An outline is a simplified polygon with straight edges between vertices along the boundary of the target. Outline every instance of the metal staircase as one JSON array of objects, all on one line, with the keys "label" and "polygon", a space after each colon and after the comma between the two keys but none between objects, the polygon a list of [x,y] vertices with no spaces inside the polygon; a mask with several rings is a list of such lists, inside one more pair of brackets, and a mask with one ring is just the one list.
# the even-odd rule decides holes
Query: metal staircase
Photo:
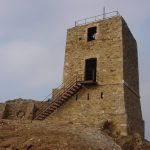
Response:
[{"label": "metal staircase", "polygon": [[43,120],[51,114],[56,110],[59,108],[67,101],[79,91],[84,85],[89,84],[95,84],[96,82],[94,80],[84,81],[84,79],[82,75],[78,75],[74,77],[72,77],[74,78],[70,80],[64,84],[62,84],[57,88],[57,92],[54,94],[53,95],[51,99],[49,101],[47,96],[46,100],[47,99],[46,103],[44,100],[42,103],[42,105],[40,109],[36,114],[34,118],[34,120]]}]

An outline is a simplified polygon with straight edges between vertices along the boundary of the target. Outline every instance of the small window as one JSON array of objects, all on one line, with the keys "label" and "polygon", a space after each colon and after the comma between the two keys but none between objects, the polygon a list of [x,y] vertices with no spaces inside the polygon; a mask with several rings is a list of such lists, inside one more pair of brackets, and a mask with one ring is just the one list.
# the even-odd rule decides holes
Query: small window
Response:
[{"label": "small window", "polygon": [[87,95],[87,100],[89,100],[89,92]]},{"label": "small window", "polygon": [[101,93],[101,99],[105,98],[104,97],[104,95],[102,91]]},{"label": "small window", "polygon": [[90,27],[92,28],[88,28],[88,35],[87,40],[90,41],[97,39],[96,38],[97,27]]},{"label": "small window", "polygon": [[76,102],[78,99],[78,95],[76,95]]}]

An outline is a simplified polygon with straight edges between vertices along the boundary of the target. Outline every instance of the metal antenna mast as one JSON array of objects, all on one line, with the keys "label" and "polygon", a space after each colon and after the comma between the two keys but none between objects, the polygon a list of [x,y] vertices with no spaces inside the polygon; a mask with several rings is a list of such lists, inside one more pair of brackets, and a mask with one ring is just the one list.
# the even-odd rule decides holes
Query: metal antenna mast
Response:
[{"label": "metal antenna mast", "polygon": [[107,18],[106,17],[105,7],[103,7],[103,19]]}]

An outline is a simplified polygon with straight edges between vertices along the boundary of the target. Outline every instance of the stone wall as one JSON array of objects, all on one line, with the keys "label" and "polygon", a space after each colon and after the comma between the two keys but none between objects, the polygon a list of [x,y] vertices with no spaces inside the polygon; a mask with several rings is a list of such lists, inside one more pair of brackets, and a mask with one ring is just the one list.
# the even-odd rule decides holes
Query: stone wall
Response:
[{"label": "stone wall", "polygon": [[5,108],[5,104],[4,103],[0,103],[0,119],[4,118],[3,117],[3,115]]},{"label": "stone wall", "polygon": [[[135,101],[134,117],[140,119],[135,119],[130,123],[132,119],[132,108],[131,104],[133,100],[133,94],[126,90],[125,85],[126,84],[130,85],[137,93],[139,93],[138,80],[138,69],[137,48],[136,43],[131,33],[128,29],[126,24],[122,17],[118,16],[88,24],[87,25],[79,26],[68,29],[67,34],[67,38],[65,54],[64,73],[64,84],[73,77],[78,74],[82,75],[84,81],[85,67],[85,61],[90,58],[97,58],[96,79],[97,84],[95,85],[84,86],[82,90],[70,99],[67,103],[49,117],[54,121],[65,122],[65,121],[73,123],[87,124],[89,126],[95,126],[99,127],[104,120],[111,120],[113,124],[116,134],[126,135],[130,134],[135,124],[139,124],[134,132],[140,129],[140,133],[143,138],[143,130],[142,117],[140,107],[140,101],[137,97]],[[88,29],[91,27],[97,27],[96,39],[91,41],[87,41]],[[131,63],[133,65],[131,68]],[[132,51],[129,50],[132,48]]]},{"label": "stone wall", "polygon": [[135,133],[139,133],[143,139],[144,137],[144,121],[142,119],[141,109],[140,102],[140,98],[130,89],[126,86],[124,88],[125,99],[126,105],[125,104],[126,108],[126,112],[128,117],[128,132],[131,134]]},{"label": "stone wall", "polygon": [[36,101],[31,100],[17,99],[13,100],[11,100],[6,102],[6,103],[2,105],[3,107],[3,113],[1,113],[3,117],[1,118],[6,119],[11,119],[15,120],[20,119],[27,119],[32,120],[34,115],[40,106],[37,104],[41,103]]},{"label": "stone wall", "polygon": [[142,118],[142,114],[140,101],[139,84],[138,64],[138,58],[137,45],[136,41],[133,36],[127,25],[125,21],[123,20],[122,34],[123,36],[123,71],[124,81],[126,84],[126,86],[124,86],[124,94],[126,110],[128,117],[128,123],[129,129],[128,127],[129,133],[139,132],[142,136],[144,139],[144,122]]},{"label": "stone wall", "polygon": [[[82,26],[78,27],[74,27],[70,29],[68,29],[66,47],[65,55],[64,74],[64,82],[66,82],[70,78],[78,73],[84,75],[85,67],[85,60],[89,58],[97,58],[97,82],[102,84],[111,83],[121,82],[123,78],[123,69],[122,67],[123,63],[122,58],[123,54],[121,48],[122,50],[122,22],[120,18],[121,17],[115,17],[110,19],[97,22]],[[87,29],[94,26],[98,27],[97,28],[96,40],[91,41],[87,43]]]},{"label": "stone wall", "polygon": [[[85,60],[91,58],[97,58],[97,72],[96,77],[97,85],[93,86],[86,86],[76,95],[70,99],[66,104],[50,117],[58,121],[68,121],[73,123],[77,123],[86,124],[89,126],[93,126],[100,127],[102,122],[105,120],[111,120],[113,123],[116,132],[123,135],[127,135],[127,117],[125,111],[124,94],[122,81],[123,79],[123,62],[122,39],[122,18],[118,17],[114,17],[107,20],[100,21],[79,27],[75,27],[68,29],[65,55],[64,72],[64,83],[65,83],[78,73],[84,77],[85,67]],[[97,26],[96,40],[91,41],[87,41],[87,29],[94,26]]]},{"label": "stone wall", "polygon": [[[49,119],[53,122],[61,122],[59,123],[69,122],[73,124],[84,124],[88,126],[92,126],[100,128],[102,123],[107,120],[112,121],[114,130],[116,131],[113,131],[117,134],[127,135],[127,125],[126,127],[127,121],[127,117],[124,109],[123,108],[124,104],[123,100],[123,96],[122,85],[110,86],[111,85],[108,86],[94,86],[96,87],[87,86],[82,89],[59,109],[49,116],[48,120]],[[101,92],[103,92],[103,98],[101,98]]]}]

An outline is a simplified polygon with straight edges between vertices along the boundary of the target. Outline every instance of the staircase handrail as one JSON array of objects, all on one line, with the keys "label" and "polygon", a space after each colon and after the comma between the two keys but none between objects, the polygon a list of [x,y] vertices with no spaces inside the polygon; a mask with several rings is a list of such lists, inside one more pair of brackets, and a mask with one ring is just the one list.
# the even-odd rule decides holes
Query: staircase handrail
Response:
[{"label": "staircase handrail", "polygon": [[40,103],[42,103],[41,110],[38,110],[40,111],[36,114],[35,118],[32,119],[34,119],[38,118],[39,115],[46,109],[54,102],[56,102],[57,99],[60,98],[61,95],[65,93],[65,92],[70,86],[78,81],[82,81],[83,78],[81,77],[83,77],[82,74],[77,74],[76,76],[72,76],[74,77],[72,78],[68,81],[64,83],[63,82],[60,86],[59,85],[57,89],[61,89],[59,90],[61,91],[58,90],[58,93],[54,96],[54,100],[52,97],[48,105],[44,103],[53,93],[52,91],[50,94]]}]

